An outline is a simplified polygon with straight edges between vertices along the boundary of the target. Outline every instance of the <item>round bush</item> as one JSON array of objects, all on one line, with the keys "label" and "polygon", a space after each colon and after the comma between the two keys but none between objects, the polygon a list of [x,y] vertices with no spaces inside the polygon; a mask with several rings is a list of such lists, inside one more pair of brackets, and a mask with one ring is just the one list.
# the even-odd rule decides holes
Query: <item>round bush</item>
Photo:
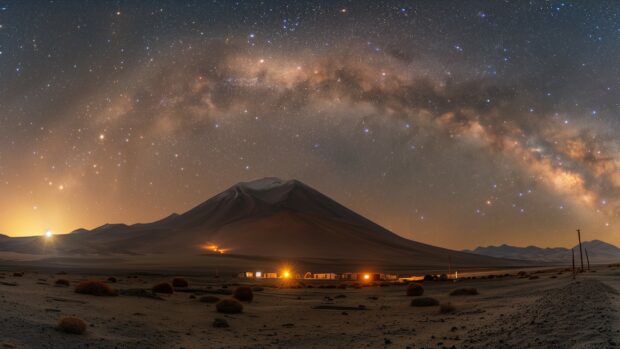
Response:
[{"label": "round bush", "polygon": [[156,293],[173,294],[174,292],[174,290],[172,286],[168,283],[164,283],[166,282],[158,284],[157,284],[152,287],[152,291]]},{"label": "round bush", "polygon": [[240,286],[235,289],[233,296],[236,300],[250,302],[253,300],[253,292],[251,287],[247,286]]},{"label": "round bush", "polygon": [[407,296],[422,296],[424,293],[424,289],[422,285],[416,283],[412,283],[407,286],[406,293]]},{"label": "round bush", "polygon": [[189,286],[189,284],[187,280],[183,278],[174,278],[172,281],[172,286],[176,288],[185,288]]},{"label": "round bush", "polygon": [[78,284],[75,289],[75,292],[81,294],[86,294],[98,296],[114,296],[119,295],[117,291],[101,281],[91,280],[86,280],[88,281],[83,281]]},{"label": "round bush", "polygon": [[438,306],[439,304],[438,300],[434,298],[430,297],[417,297],[413,299],[412,299],[410,305],[414,307],[423,307]]},{"label": "round bush", "polygon": [[64,317],[59,320],[57,325],[57,329],[62,332],[72,334],[82,334],[86,332],[87,327],[86,323],[82,320],[76,317]]},{"label": "round bush", "polygon": [[216,310],[221,313],[230,314],[234,314],[241,313],[243,310],[243,306],[241,303],[234,299],[223,299],[216,304]]},{"label": "round bush", "polygon": [[115,277],[108,277],[107,281],[111,283],[115,283],[117,282],[117,278]]},{"label": "round bush", "polygon": [[478,295],[478,292],[476,288],[470,287],[466,287],[468,288],[461,288],[453,290],[450,294],[450,296],[461,296],[474,295]]}]

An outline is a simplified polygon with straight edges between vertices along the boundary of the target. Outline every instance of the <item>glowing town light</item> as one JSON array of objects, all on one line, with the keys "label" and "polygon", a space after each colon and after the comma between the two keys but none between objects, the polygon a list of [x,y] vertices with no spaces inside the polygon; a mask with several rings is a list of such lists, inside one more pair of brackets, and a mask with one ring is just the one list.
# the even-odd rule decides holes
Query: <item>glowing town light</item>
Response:
[{"label": "glowing town light", "polygon": [[261,271],[257,271],[255,274],[255,275],[257,278],[261,278],[262,277],[262,273]]},{"label": "glowing town light", "polygon": [[291,275],[289,271],[288,270],[284,270],[282,274],[283,278],[287,278],[286,279],[290,278]]},{"label": "glowing town light", "polygon": [[369,280],[370,278],[370,274],[364,274],[363,277],[364,280]]}]

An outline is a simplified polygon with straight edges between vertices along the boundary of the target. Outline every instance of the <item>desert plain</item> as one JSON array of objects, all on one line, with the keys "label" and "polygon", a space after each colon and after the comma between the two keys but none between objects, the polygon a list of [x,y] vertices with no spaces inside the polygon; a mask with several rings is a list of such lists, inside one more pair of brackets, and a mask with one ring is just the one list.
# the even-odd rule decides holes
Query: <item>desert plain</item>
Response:
[{"label": "desert plain", "polygon": [[[278,280],[251,281],[232,277],[195,276],[121,273],[97,274],[43,270],[14,270],[7,268],[0,271],[0,348],[413,348],[611,348],[616,346],[620,337],[617,309],[620,305],[620,266],[600,265],[573,278],[570,270],[554,268],[477,273],[475,278],[465,273],[459,280],[419,282],[424,288],[423,296],[438,300],[439,306],[416,307],[409,305],[415,297],[406,295],[407,283],[377,282],[360,283],[336,281]],[[218,314],[215,304],[200,301],[206,295],[227,299],[238,285],[249,285],[254,289],[252,302],[241,302],[244,312],[237,314]],[[98,296],[75,293],[75,287],[83,280],[102,280],[120,294],[116,296]],[[75,315],[88,325],[84,334],[63,333],[57,327],[58,319]],[[183,277],[188,283],[187,287],[176,288],[173,294],[151,293],[152,285],[170,281],[175,277]],[[456,296],[449,293],[462,288],[475,288],[478,294]],[[68,280],[69,286],[56,286],[58,279]]]}]

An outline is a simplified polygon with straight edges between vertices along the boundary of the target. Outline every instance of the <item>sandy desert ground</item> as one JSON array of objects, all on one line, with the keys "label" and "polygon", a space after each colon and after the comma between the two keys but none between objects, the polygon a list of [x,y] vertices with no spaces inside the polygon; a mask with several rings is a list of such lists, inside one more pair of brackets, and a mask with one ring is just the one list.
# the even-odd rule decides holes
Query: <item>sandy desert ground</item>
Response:
[{"label": "sandy desert ground", "polygon": [[[13,275],[20,270],[3,270],[0,274],[0,347],[5,348],[342,348],[580,348],[598,348],[615,347],[620,337],[617,309],[620,305],[620,267],[599,266],[592,272],[579,274],[576,281],[572,280],[570,271],[546,270],[518,276],[515,270],[510,276],[453,281],[424,281],[425,296],[435,297],[442,304],[451,303],[456,310],[442,314],[439,306],[423,307],[410,307],[411,298],[405,295],[406,286],[388,284],[357,288],[325,288],[328,283],[311,282],[312,288],[277,288],[273,282],[264,282],[251,303],[244,303],[244,313],[232,315],[217,314],[214,304],[199,302],[200,298],[208,292],[219,292],[223,286],[230,290],[244,281],[188,277],[190,289],[170,295],[161,295],[159,299],[122,295],[111,297],[100,297],[75,293],[74,288],[81,279],[107,279],[110,275],[59,274],[51,272],[26,271],[22,277]],[[109,285],[119,290],[149,288],[159,282],[171,280],[172,276],[156,275],[128,275],[116,274],[117,282]],[[62,333],[55,328],[58,318],[72,314],[88,322],[87,332],[82,335]],[[450,291],[463,287],[475,287],[480,294],[465,296],[449,296]],[[230,327],[218,328],[213,326],[215,318],[225,320]],[[70,287],[54,287],[56,279],[68,279]],[[215,295],[224,299],[231,296]]]}]

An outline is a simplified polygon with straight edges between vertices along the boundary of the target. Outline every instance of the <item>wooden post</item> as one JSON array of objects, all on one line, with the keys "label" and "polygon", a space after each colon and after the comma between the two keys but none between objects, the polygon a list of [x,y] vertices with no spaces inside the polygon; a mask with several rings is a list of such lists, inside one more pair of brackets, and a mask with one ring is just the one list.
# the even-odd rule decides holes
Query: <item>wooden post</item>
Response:
[{"label": "wooden post", "polygon": [[575,279],[575,262],[574,253],[574,249],[575,248],[571,249],[572,255],[572,278]]},{"label": "wooden post", "polygon": [[584,271],[583,256],[582,246],[580,234],[580,229],[577,229],[578,235],[579,246],[580,252],[581,271],[582,272]]},{"label": "wooden post", "polygon": [[587,264],[587,270],[590,271],[590,266],[588,252],[587,253],[587,248],[584,248],[586,256]]},{"label": "wooden post", "polygon": [[451,256],[448,256],[448,279],[450,278],[451,272]]}]

